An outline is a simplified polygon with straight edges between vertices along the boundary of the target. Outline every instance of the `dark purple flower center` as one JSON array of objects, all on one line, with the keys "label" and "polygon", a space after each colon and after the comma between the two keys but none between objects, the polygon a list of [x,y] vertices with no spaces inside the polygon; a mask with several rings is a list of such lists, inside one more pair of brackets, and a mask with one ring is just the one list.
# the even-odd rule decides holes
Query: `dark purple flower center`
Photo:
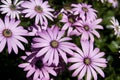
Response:
[{"label": "dark purple flower center", "polygon": [[12,31],[9,29],[4,29],[2,33],[3,33],[3,36],[7,37],[7,38],[12,36]]},{"label": "dark purple flower center", "polygon": [[11,6],[10,4],[10,8],[13,12],[14,11],[16,10],[16,6],[12,4]]},{"label": "dark purple flower center", "polygon": [[82,9],[84,12],[88,12],[88,9],[86,7],[82,7]]},{"label": "dark purple flower center", "polygon": [[41,6],[35,6],[35,11],[39,13],[43,12],[43,8],[42,10]]},{"label": "dark purple flower center", "polygon": [[84,29],[87,31],[89,31],[89,26],[88,25],[84,25]]},{"label": "dark purple flower center", "polygon": [[68,13],[68,20],[70,23],[74,23],[76,21],[75,18],[76,20],[76,16],[71,15],[71,13]]},{"label": "dark purple flower center", "polygon": [[89,58],[84,58],[84,64],[89,65],[91,64],[91,59]]},{"label": "dark purple flower center", "polygon": [[39,60],[39,59],[35,62],[35,66],[40,69],[44,66],[43,65],[42,60]]},{"label": "dark purple flower center", "polygon": [[53,48],[57,48],[59,46],[59,42],[58,42],[55,40],[54,40],[50,42],[50,46]]}]

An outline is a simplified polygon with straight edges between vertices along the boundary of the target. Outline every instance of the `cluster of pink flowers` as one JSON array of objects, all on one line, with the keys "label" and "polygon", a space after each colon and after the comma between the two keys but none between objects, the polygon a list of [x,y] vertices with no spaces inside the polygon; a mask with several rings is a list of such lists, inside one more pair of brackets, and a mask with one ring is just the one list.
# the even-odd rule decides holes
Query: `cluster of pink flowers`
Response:
[{"label": "cluster of pink flowers", "polygon": [[[3,3],[0,7],[1,14],[6,14],[4,21],[0,18],[0,52],[2,52],[5,48],[5,47],[7,43],[8,53],[12,53],[12,49],[16,54],[20,53],[18,48],[25,51],[26,55],[21,57],[25,62],[18,65],[20,68],[24,68],[24,71],[28,71],[26,77],[28,78],[32,78],[32,80],[53,80],[51,76],[57,76],[58,72],[57,73],[58,68],[60,71],[62,67],[61,62],[67,64],[65,65],[70,64],[71,66],[67,69],[71,70],[69,71],[74,70],[73,74],[72,75],[73,77],[78,76],[78,80],[79,80],[83,79],[86,75],[86,80],[91,80],[93,76],[94,80],[97,80],[97,73],[98,73],[103,77],[105,77],[105,73],[101,70],[106,67],[107,62],[105,58],[102,57],[106,54],[104,52],[100,52],[100,48],[94,48],[94,45],[95,37],[100,38],[100,33],[96,30],[99,29],[100,30],[104,28],[100,25],[102,19],[97,17],[97,10],[93,9],[92,6],[85,3],[73,4],[71,5],[71,9],[63,9],[56,15],[53,14],[55,10],[51,8],[47,1],[39,0],[32,0],[22,1],[14,0],[12,3],[12,0],[2,0],[1,2]],[[29,27],[26,29],[22,26],[20,26],[21,17],[22,18],[29,18],[34,20],[34,24]],[[30,37],[34,37],[32,42],[30,43],[31,47],[31,51],[26,52],[26,50],[23,45],[22,43],[24,43],[28,44],[28,43],[27,39],[23,38],[27,36]],[[62,19],[59,22],[64,24],[61,26],[53,25],[49,25],[49,23],[48,19],[52,21],[54,21],[54,19],[58,18],[59,15],[62,15]],[[72,37],[73,36],[80,38],[80,41],[81,47],[76,45],[73,40]]]}]

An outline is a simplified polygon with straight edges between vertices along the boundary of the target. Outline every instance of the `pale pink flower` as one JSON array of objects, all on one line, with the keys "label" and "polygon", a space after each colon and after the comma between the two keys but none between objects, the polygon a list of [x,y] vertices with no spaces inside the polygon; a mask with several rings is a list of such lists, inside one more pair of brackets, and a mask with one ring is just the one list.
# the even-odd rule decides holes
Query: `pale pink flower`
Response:
[{"label": "pale pink flower", "polygon": [[116,37],[120,37],[120,27],[119,23],[117,19],[114,18],[116,17],[112,17],[110,21],[112,24],[113,25],[109,25],[110,27],[114,29],[114,34],[118,36]]},{"label": "pale pink flower", "polygon": [[26,8],[21,12],[26,14],[25,17],[27,17],[34,18],[35,16],[35,24],[38,24],[40,21],[41,26],[45,21],[45,23],[49,23],[48,22],[47,18],[53,21],[53,14],[50,12],[54,11],[51,7],[50,9],[50,5],[48,5],[48,1],[43,2],[43,0],[31,0],[29,1],[25,1],[21,6],[24,8]]},{"label": "pale pink flower", "polygon": [[86,80],[91,80],[92,78],[93,75],[93,79],[96,80],[97,80],[97,73],[98,73],[103,77],[105,77],[105,75],[103,71],[102,72],[101,68],[105,68],[106,67],[106,63],[107,63],[106,59],[102,57],[106,54],[104,52],[100,52],[99,48],[97,48],[93,49],[93,42],[85,41],[81,41],[82,50],[77,47],[76,48],[77,53],[73,53],[75,54],[70,58],[67,60],[71,63],[73,63],[69,68],[69,70],[75,70],[72,75],[73,77],[78,76],[78,80],[84,79],[82,78],[85,76],[86,76]]},{"label": "pale pink flower", "polygon": [[83,19],[86,19],[93,20],[97,18],[96,12],[98,12],[96,10],[92,8],[92,5],[89,5],[85,3],[80,3],[82,4],[72,4],[71,6],[73,7],[72,10],[73,11],[75,15],[81,15],[79,16]]},{"label": "pale pink flower", "polygon": [[22,56],[22,59],[26,61],[25,63],[22,63],[18,65],[20,68],[24,68],[24,71],[27,71],[27,75],[26,76],[27,78],[32,77],[32,79],[30,80],[50,80],[50,74],[54,76],[57,76],[57,74],[54,70],[54,67],[51,67],[49,66],[45,63],[43,61],[41,57],[37,58],[35,56],[36,52],[26,52],[26,55],[28,56]]},{"label": "pale pink flower", "polygon": [[81,36],[81,40],[89,40],[90,37],[90,40],[94,41],[94,37],[93,34],[99,38],[100,38],[100,34],[95,30],[98,29],[102,29],[104,28],[100,25],[98,24],[103,20],[101,19],[97,19],[93,21],[87,20],[80,20],[76,23],[74,24],[77,25],[76,28],[79,32]]},{"label": "pale pink flower", "polygon": [[17,55],[18,51],[18,47],[23,50],[25,50],[25,49],[22,43],[20,42],[27,43],[29,42],[23,37],[21,36],[27,36],[28,35],[28,31],[26,30],[21,26],[19,26],[20,22],[18,19],[18,21],[14,21],[16,20],[14,19],[9,20],[9,17],[5,17],[4,22],[3,22],[1,18],[0,20],[0,44],[1,48],[0,46],[0,52],[2,52],[5,47],[5,46],[7,43],[8,51],[10,54],[13,48],[13,50]]},{"label": "pale pink flower", "polygon": [[21,14],[21,10],[20,12],[21,7],[19,6],[24,2],[22,1],[14,0],[12,3],[12,0],[2,0],[0,1],[4,4],[0,5],[0,11],[2,11],[2,14],[7,14],[5,15],[10,16],[11,19],[14,18],[18,17],[16,18],[19,19],[19,14]]},{"label": "pale pink flower", "polygon": [[64,23],[63,27],[62,25],[62,30],[66,30],[67,32],[67,36],[71,36],[70,35],[73,30],[75,25],[74,25],[76,21],[77,23],[77,16],[75,15],[73,15],[73,11],[69,11],[71,10],[67,11],[65,12],[67,13],[62,13],[62,19],[59,21]]},{"label": "pale pink flower", "polygon": [[65,61],[63,62],[67,63],[67,54],[72,55],[73,55],[73,51],[72,51],[74,48],[75,44],[74,44],[68,41],[73,39],[69,37],[64,37],[65,33],[66,32],[62,30],[62,31],[59,30],[57,26],[53,26],[52,28],[49,28],[45,31],[44,29],[40,34],[39,32],[39,36],[34,38],[33,40],[34,42],[32,46],[34,48],[35,48],[39,49],[38,54],[37,52],[36,57],[44,56],[42,57],[44,57],[43,60],[46,64],[46,61],[50,66],[52,63],[57,66],[59,63],[59,57],[60,57]]}]

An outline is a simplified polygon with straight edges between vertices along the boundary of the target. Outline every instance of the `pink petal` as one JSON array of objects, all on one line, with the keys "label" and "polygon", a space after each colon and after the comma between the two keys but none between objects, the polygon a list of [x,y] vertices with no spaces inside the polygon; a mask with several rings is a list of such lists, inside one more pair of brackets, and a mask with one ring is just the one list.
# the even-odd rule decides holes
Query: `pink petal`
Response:
[{"label": "pink petal", "polygon": [[91,66],[103,77],[105,77],[105,75],[103,71],[98,67],[94,65]]},{"label": "pink petal", "polygon": [[72,75],[74,77],[78,75],[82,69],[83,69],[84,65],[82,65],[74,71]]},{"label": "pink petal", "polygon": [[88,41],[84,40],[86,41],[81,40],[81,45],[84,52],[84,55],[88,56],[90,48],[89,50],[89,47],[90,45]]},{"label": "pink petal", "polygon": [[39,73],[38,69],[37,69],[34,74],[33,79],[35,80],[39,77]]},{"label": "pink petal", "polygon": [[55,66],[58,66],[59,61],[59,57],[58,52],[56,49],[55,52],[53,53],[55,53],[54,57],[54,61],[53,61],[55,64]]},{"label": "pink petal", "polygon": [[84,76],[86,72],[87,68],[85,65],[78,76],[78,79],[82,79]]},{"label": "pink petal", "polygon": [[69,67],[69,70],[73,70],[79,68],[81,65],[81,63],[77,63],[73,64],[73,65]]},{"label": "pink petal", "polygon": [[96,24],[95,25],[99,24],[102,20],[103,19],[99,19],[95,20],[92,24]]},{"label": "pink petal", "polygon": [[5,20],[5,27],[8,28],[9,26],[9,17],[7,15],[4,20]]},{"label": "pink petal", "polygon": [[[39,18],[40,20],[39,15],[36,15],[35,20],[35,24],[38,24],[39,22]],[[42,23],[41,22],[41,24],[42,24]]]},{"label": "pink petal", "polygon": [[17,66],[19,67],[24,68],[30,64],[28,63],[23,63],[19,65]]},{"label": "pink petal", "polygon": [[52,40],[51,39],[49,35],[46,31],[42,31],[44,32],[40,32],[39,35],[40,37],[48,41]]},{"label": "pink petal", "polygon": [[64,26],[62,27],[62,31],[63,30],[69,29],[67,28],[71,25],[68,23],[64,24]]},{"label": "pink petal", "polygon": [[94,42],[94,37],[92,33],[89,33],[90,39],[90,40]]},{"label": "pink petal", "polygon": [[37,72],[39,73],[40,77],[41,78],[45,77],[44,76],[43,72],[41,71]]},{"label": "pink petal", "polygon": [[68,61],[69,62],[81,62],[81,59],[79,58],[71,57],[73,58],[69,58]]},{"label": "pink petal", "polygon": [[35,48],[40,48],[49,46],[49,44],[44,42],[40,42],[42,43],[36,43],[31,46]]},{"label": "pink petal", "polygon": [[104,56],[106,54],[103,52],[101,52],[99,53],[92,58],[94,59],[99,58]]},{"label": "pink petal", "polygon": [[53,39],[54,41],[54,38],[52,30],[49,28],[48,27],[47,31],[52,41]]},{"label": "pink petal", "polygon": [[53,31],[54,40],[55,38],[56,40],[58,33],[58,27],[55,27]]},{"label": "pink petal", "polygon": [[94,62],[91,64],[98,66],[99,67],[103,67],[103,68],[107,66],[105,63],[100,63]]},{"label": "pink petal", "polygon": [[50,48],[49,46],[47,47],[45,47],[40,50],[36,55],[36,57],[39,57],[45,54]]},{"label": "pink petal", "polygon": [[12,42],[15,40],[13,38],[11,44],[11,45],[15,53],[18,54],[18,49],[16,43]]},{"label": "pink petal", "polygon": [[87,80],[91,80],[92,75],[91,77],[91,71],[89,67],[87,69]]},{"label": "pink petal", "polygon": [[46,70],[51,74],[55,76],[57,76],[57,74],[53,69],[53,68],[48,67],[50,68],[46,67]]},{"label": "pink petal", "polygon": [[97,74],[94,69],[90,66],[89,67],[91,70],[91,72],[94,78],[94,80],[97,80]]},{"label": "pink petal", "polygon": [[69,37],[64,37],[66,38],[61,38],[59,41],[61,42],[71,40],[73,39]]},{"label": "pink petal", "polygon": [[83,34],[82,32],[81,40],[88,40],[89,38],[88,34],[89,33],[85,32]]},{"label": "pink petal", "polygon": [[100,51],[99,48],[95,48],[91,53],[91,54],[88,56],[93,57]]},{"label": "pink petal", "polygon": [[64,52],[60,49],[58,49],[59,53],[60,54],[62,58],[65,62],[66,64],[68,62],[67,59],[66,53]]},{"label": "pink petal", "polygon": [[7,40],[8,49],[9,55],[11,53],[12,49],[12,45],[11,44],[12,40],[10,39]]},{"label": "pink petal", "polygon": [[92,59],[92,61],[99,63],[107,63],[106,59],[104,58],[98,58],[96,59]]},{"label": "pink petal", "polygon": [[44,75],[44,77],[49,79],[49,75],[47,71],[44,69],[42,69],[42,71]]},{"label": "pink petal", "polygon": [[71,55],[73,55],[73,51],[70,49],[66,47],[62,48],[64,47],[59,47],[60,49],[67,53]]},{"label": "pink petal", "polygon": [[27,78],[31,76],[35,71],[34,67],[33,69],[32,67],[28,72],[26,76]]},{"label": "pink petal", "polygon": [[0,27],[1,25],[0,29],[3,29],[5,27],[4,23],[0,17]]},{"label": "pink petal", "polygon": [[51,55],[49,56],[48,65],[51,65],[53,63],[54,53],[54,48],[51,52]]},{"label": "pink petal", "polygon": [[58,33],[57,40],[61,39],[62,36],[63,38],[65,31],[61,31]]},{"label": "pink petal", "polygon": [[77,47],[75,47],[75,49],[79,54],[80,56],[84,58],[85,56],[81,49]]},{"label": "pink petal", "polygon": [[0,52],[2,52],[6,44],[6,38],[4,38],[0,43],[1,48],[0,46]]},{"label": "pink petal", "polygon": [[98,37],[99,38],[100,38],[100,34],[95,30],[92,30],[92,33]]},{"label": "pink petal", "polygon": [[90,41],[90,49],[89,53],[91,53],[93,51],[93,47],[94,43],[93,41]]},{"label": "pink petal", "polygon": [[24,47],[21,42],[16,39],[13,39],[13,40],[20,49],[25,50]]},{"label": "pink petal", "polygon": [[25,43],[29,43],[28,42],[24,37],[20,36],[14,36],[15,38]]},{"label": "pink petal", "polygon": [[43,59],[44,64],[45,63],[49,60],[51,53],[53,49],[49,49],[45,55]]}]

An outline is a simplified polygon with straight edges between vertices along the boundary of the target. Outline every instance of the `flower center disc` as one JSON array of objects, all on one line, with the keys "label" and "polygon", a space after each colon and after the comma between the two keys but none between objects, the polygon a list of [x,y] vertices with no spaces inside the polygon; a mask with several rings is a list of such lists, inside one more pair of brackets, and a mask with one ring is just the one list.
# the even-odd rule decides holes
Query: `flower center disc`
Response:
[{"label": "flower center disc", "polygon": [[73,18],[69,18],[69,22],[72,23],[74,22]]},{"label": "flower center disc", "polygon": [[58,47],[59,43],[55,40],[54,40],[50,42],[51,47],[56,48]]},{"label": "flower center disc", "polygon": [[84,61],[85,64],[87,65],[91,64],[91,60],[89,58],[85,58]]},{"label": "flower center disc", "polygon": [[43,10],[40,6],[36,6],[35,9],[35,11],[39,13],[43,12]]},{"label": "flower center disc", "polygon": [[84,28],[87,32],[89,30],[89,26],[87,25],[85,25]]},{"label": "flower center disc", "polygon": [[120,31],[120,26],[116,26],[117,33],[118,32]]},{"label": "flower center disc", "polygon": [[82,9],[84,12],[88,12],[88,9],[86,7],[82,7]]},{"label": "flower center disc", "polygon": [[35,66],[40,69],[43,67],[43,64],[41,60],[37,60],[35,63]]},{"label": "flower center disc", "polygon": [[10,9],[13,11],[17,10],[16,9],[16,6],[14,5],[10,5]]},{"label": "flower center disc", "polygon": [[11,37],[12,35],[12,34],[11,30],[7,29],[4,29],[3,32],[3,36],[7,37]]}]

